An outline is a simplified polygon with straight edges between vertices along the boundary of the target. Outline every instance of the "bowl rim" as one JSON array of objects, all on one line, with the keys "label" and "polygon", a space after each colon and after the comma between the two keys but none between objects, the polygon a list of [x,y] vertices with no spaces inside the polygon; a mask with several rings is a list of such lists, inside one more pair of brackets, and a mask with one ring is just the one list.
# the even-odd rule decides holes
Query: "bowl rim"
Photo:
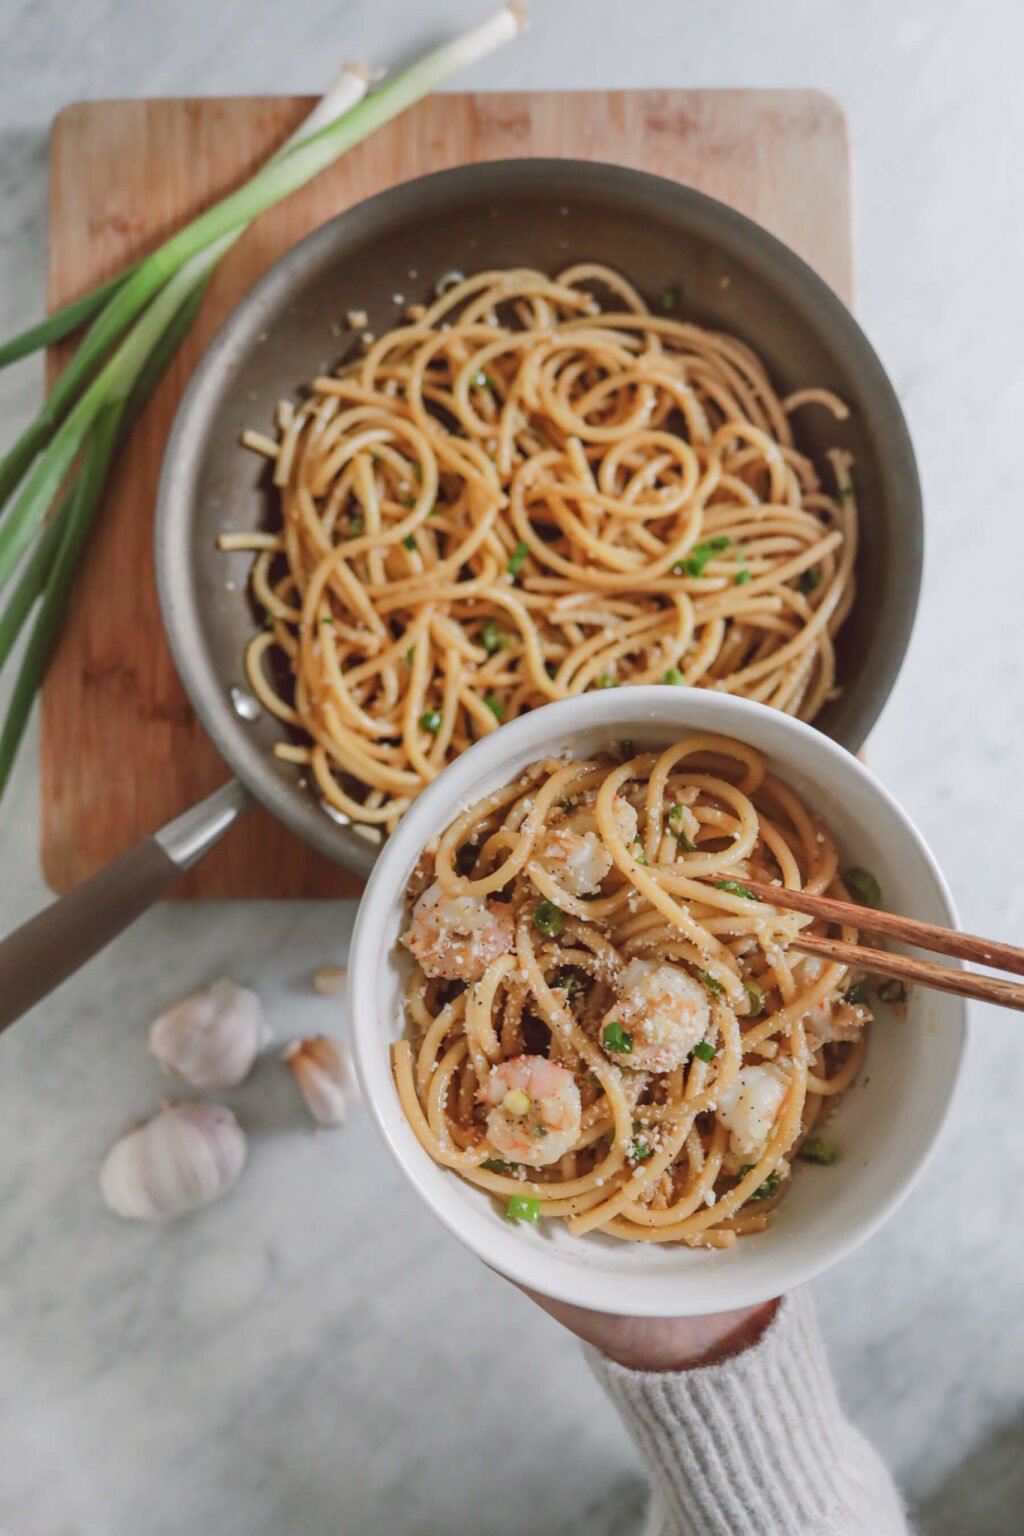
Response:
[{"label": "bowl rim", "polygon": [[[663,1272],[647,1287],[641,1274],[627,1306],[621,1298],[622,1279],[538,1252],[516,1236],[518,1228],[510,1222],[508,1234],[489,1228],[487,1242],[466,1231],[459,1217],[458,1197],[448,1199],[449,1178],[429,1188],[402,1154],[393,1130],[409,1130],[395,1090],[388,1051],[382,1051],[377,982],[382,934],[421,848],[473,798],[475,782],[498,767],[502,756],[517,757],[520,738],[542,734],[535,755],[555,750],[552,741],[566,746],[579,731],[597,727],[627,728],[663,722],[667,735],[708,729],[745,740],[741,721],[760,722],[770,738],[800,738],[811,750],[799,769],[805,779],[834,789],[844,774],[858,780],[894,816],[926,867],[948,926],[959,926],[953,896],[921,832],[892,795],[855,756],[812,727],[759,703],[708,691],[667,689],[650,685],[578,696],[543,706],[474,744],[420,794],[381,853],[361,900],[350,944],[347,1000],[350,1035],[358,1074],[370,1115],[405,1179],[448,1231],[485,1263],[518,1284],[564,1302],[634,1316],[700,1315],[693,1307],[665,1295],[672,1277]],[[720,1311],[756,1304],[811,1280],[862,1245],[892,1216],[914,1187],[933,1156],[949,1116],[963,1071],[970,1037],[968,1009],[964,1000],[947,994],[955,1061],[934,1104],[930,1133],[924,1145],[889,1183],[887,1195],[842,1237],[803,1262],[778,1262],[778,1277],[771,1291],[745,1282],[741,1271],[722,1276]],[[682,707],[695,716],[684,723],[666,717]],[[757,748],[773,756],[771,745]]]},{"label": "bowl rim", "polygon": [[458,166],[397,184],[343,211],[301,239],[255,282],[221,325],[195,371],[178,408],[166,448],[157,493],[154,540],[159,603],[174,665],[204,729],[243,784],[268,810],[313,848],[358,874],[369,875],[377,850],[349,827],[338,825],[255,739],[230,706],[228,687],[205,639],[205,602],[192,577],[194,542],[191,536],[208,429],[220,400],[271,317],[307,278],[349,249],[382,237],[397,221],[415,221],[444,198],[454,203],[531,196],[611,202],[650,219],[682,218],[692,232],[741,265],[756,266],[764,281],[800,310],[805,323],[863,380],[863,426],[893,484],[900,488],[900,601],[886,609],[887,642],[880,661],[857,692],[857,706],[841,738],[843,746],[858,750],[890,696],[905,657],[917,611],[923,556],[923,516],[920,481],[910,435],[892,383],[859,323],[835,293],[800,256],[755,221],[707,194],[644,170],[569,158],[528,157]]}]

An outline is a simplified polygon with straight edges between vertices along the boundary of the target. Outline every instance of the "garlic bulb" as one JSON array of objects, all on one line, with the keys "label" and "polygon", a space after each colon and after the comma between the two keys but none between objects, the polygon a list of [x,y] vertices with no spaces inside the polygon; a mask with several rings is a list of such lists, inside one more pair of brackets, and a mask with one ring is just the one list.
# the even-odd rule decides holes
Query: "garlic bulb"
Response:
[{"label": "garlic bulb", "polygon": [[223,977],[205,990],[186,997],[167,1010],[151,1027],[148,1048],[166,1070],[205,1092],[236,1086],[249,1074],[266,1031],[262,1005],[256,994]]},{"label": "garlic bulb", "polygon": [[246,1161],[247,1140],[232,1112],[221,1105],[198,1101],[181,1101],[165,1105],[152,1119],[128,1131],[109,1151],[100,1170],[101,1195],[109,1208],[123,1218],[154,1221],[171,1219],[219,1199],[235,1185]]},{"label": "garlic bulb", "polygon": [[282,1054],[282,1059],[288,1063],[313,1118],[322,1126],[340,1125],[358,1107],[361,1097],[350,1052],[344,1043],[330,1036],[320,1035],[291,1043]]}]

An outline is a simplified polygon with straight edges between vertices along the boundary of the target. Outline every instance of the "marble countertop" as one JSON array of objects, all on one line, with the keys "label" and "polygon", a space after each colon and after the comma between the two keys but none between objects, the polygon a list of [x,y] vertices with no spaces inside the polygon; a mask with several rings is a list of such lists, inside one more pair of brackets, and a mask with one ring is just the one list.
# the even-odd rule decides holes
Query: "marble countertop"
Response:
[{"label": "marble countertop", "polygon": [[[177,1536],[194,1528],[229,1536],[547,1532],[626,1533],[640,1514],[645,1490],[636,1456],[569,1337],[450,1241],[401,1182],[365,1117],[335,1135],[309,1133],[286,1076],[268,1062],[233,1096],[252,1134],[252,1167],[232,1200],[168,1230],[118,1224],[101,1209],[94,1170],[110,1138],[153,1106],[161,1088],[143,1047],[147,1021],[181,991],[226,972],[263,992],[277,1037],[333,1027],[340,1005],[311,993],[312,969],[343,960],[352,911],[335,905],[166,906],[152,913],[3,1041],[0,1111],[0,1526],[4,1536]],[[1024,889],[1015,848],[1024,839],[1022,641],[1024,355],[1019,336],[1024,217],[1017,148],[1024,140],[1024,10],[990,0],[748,0],[708,8],[661,0],[627,8],[610,0],[536,0],[533,32],[459,82],[477,87],[810,85],[832,92],[849,112],[854,156],[859,314],[892,374],[917,440],[930,532],[923,603],[908,662],[871,746],[872,766],[912,813],[945,868],[967,928],[1012,938],[1024,931]],[[912,1200],[876,1239],[815,1286],[845,1403],[887,1455],[927,1536],[1010,1536],[1024,1504],[1024,1313],[1020,1301],[1024,1240],[1015,1217],[1024,1172],[1024,1058],[1017,1019],[978,1008],[976,1049],[947,1135]],[[88,96],[316,90],[346,55],[388,62],[487,11],[486,0],[310,0],[300,9],[263,0],[169,0],[159,7],[112,0],[7,0],[0,114],[0,334],[42,311],[48,122],[63,104]],[[35,746],[23,753],[0,823],[0,932],[45,900],[36,851]],[[0,375],[0,421],[6,442],[36,409],[42,373],[35,361]]]}]

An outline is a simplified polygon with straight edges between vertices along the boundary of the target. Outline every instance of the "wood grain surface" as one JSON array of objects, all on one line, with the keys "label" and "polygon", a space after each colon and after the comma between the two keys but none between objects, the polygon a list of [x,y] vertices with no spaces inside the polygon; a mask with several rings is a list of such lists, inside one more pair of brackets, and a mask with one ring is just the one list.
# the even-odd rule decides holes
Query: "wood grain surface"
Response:
[{"label": "wood grain surface", "polygon": [[[424,173],[467,162],[536,155],[577,157],[640,167],[694,186],[742,210],[796,249],[847,302],[852,290],[847,136],[842,112],[831,99],[811,91],[654,91],[443,95],[424,101],[255,224],[220,266],[193,330],[124,448],[79,576],[43,694],[41,755],[42,863],[50,887],[65,890],[223,782],[229,773],[196,721],[176,675],[160,625],[152,557],[152,514],[162,452],[175,411],[190,374],[222,319],[262,272],[309,230],[372,193]],[[57,307],[118,270],[237,184],[292,130],[312,104],[302,97],[93,102],[69,107],[54,121],[51,148],[49,299]],[[260,810],[241,823],[176,889],[186,897],[326,897],[355,894],[360,883],[314,853]],[[59,347],[50,356],[51,380],[69,354]]]}]

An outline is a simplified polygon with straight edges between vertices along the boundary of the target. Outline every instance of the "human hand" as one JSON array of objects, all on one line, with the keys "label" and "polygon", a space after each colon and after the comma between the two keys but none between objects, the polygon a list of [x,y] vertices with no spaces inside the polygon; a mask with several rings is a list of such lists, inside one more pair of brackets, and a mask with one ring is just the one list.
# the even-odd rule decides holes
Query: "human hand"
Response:
[{"label": "human hand", "polygon": [[684,1318],[635,1318],[597,1312],[556,1300],[522,1288],[542,1309],[585,1342],[591,1344],[613,1360],[629,1368],[646,1371],[679,1371],[713,1364],[756,1343],[772,1319],[778,1306],[778,1297],[756,1306],[707,1316]]}]

